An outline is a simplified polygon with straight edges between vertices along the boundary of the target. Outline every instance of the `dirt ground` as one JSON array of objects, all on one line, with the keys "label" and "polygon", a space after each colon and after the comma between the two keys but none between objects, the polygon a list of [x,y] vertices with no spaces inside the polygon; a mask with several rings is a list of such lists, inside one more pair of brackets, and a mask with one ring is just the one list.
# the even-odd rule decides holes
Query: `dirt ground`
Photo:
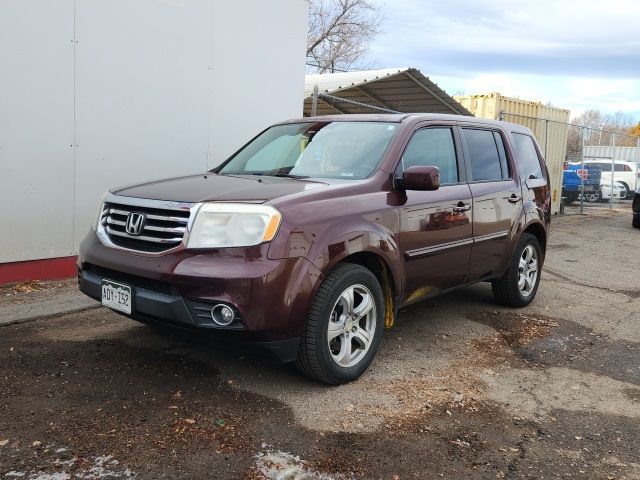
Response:
[{"label": "dirt ground", "polygon": [[632,229],[628,210],[614,215],[601,208],[598,215],[582,217],[568,215],[555,220],[538,297],[528,308],[517,310],[496,306],[488,284],[481,284],[403,309],[394,328],[386,331],[382,346],[370,370],[358,382],[333,388],[309,382],[292,368],[239,353],[229,353],[197,337],[146,327],[101,308],[55,318],[0,328],[0,478],[42,480],[135,478],[144,479],[337,479],[539,478],[640,479],[640,255],[640,230]]}]

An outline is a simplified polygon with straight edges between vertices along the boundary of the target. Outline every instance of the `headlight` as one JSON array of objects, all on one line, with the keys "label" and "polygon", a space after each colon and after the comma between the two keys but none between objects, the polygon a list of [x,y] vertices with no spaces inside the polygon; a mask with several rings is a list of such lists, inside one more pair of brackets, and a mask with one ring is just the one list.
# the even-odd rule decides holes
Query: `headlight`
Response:
[{"label": "headlight", "polygon": [[216,248],[246,246],[251,246],[272,240],[277,232],[282,217],[279,211],[270,206],[262,205],[226,203],[203,203],[197,212],[188,239],[187,248]]}]

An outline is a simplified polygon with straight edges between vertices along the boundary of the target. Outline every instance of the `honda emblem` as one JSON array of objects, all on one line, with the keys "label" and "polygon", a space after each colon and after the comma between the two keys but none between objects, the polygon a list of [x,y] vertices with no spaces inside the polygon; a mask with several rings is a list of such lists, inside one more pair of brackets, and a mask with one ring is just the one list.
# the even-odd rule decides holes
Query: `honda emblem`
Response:
[{"label": "honda emblem", "polygon": [[146,216],[142,213],[133,212],[128,214],[125,226],[125,230],[127,234],[135,236],[140,235],[144,225],[145,217]]}]

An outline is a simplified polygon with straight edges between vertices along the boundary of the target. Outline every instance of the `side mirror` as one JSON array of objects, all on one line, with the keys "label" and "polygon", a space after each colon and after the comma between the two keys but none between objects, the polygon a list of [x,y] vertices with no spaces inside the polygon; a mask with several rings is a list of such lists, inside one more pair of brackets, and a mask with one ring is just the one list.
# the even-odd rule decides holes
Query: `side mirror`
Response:
[{"label": "side mirror", "polygon": [[406,190],[412,190],[431,191],[439,189],[440,185],[440,179],[439,168],[434,166],[412,166],[403,171],[401,180],[399,177],[398,186]]}]

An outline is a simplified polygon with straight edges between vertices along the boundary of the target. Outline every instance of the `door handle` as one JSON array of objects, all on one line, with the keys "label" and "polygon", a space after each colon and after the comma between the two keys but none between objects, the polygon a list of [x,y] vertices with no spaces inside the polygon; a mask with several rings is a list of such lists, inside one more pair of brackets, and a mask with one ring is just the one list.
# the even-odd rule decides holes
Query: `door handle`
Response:
[{"label": "door handle", "polygon": [[508,201],[511,203],[516,203],[520,201],[522,197],[517,195],[514,193],[509,197]]},{"label": "door handle", "polygon": [[458,213],[464,212],[469,210],[471,209],[471,205],[470,204],[466,204],[461,201],[457,204],[458,205],[453,206],[453,212]]}]

